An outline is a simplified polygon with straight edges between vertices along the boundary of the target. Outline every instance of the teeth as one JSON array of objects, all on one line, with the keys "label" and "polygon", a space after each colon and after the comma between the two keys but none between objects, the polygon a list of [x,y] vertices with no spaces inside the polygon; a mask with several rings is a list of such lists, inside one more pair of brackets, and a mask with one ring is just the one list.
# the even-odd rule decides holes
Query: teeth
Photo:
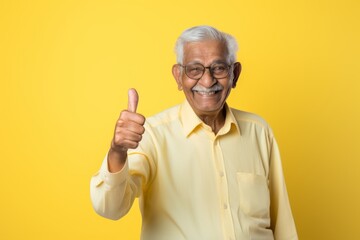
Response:
[{"label": "teeth", "polygon": [[206,95],[207,96],[215,94],[215,91],[206,92],[202,91],[197,91],[197,93],[199,93],[201,95]]}]

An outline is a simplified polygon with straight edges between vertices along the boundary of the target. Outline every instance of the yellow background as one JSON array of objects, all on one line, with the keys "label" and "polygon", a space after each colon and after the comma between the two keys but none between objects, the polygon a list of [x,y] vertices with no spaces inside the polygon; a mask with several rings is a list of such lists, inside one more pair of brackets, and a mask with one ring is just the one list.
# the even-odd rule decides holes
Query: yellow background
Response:
[{"label": "yellow background", "polygon": [[136,87],[140,95],[139,112],[148,116],[181,102],[184,98],[177,88],[171,74],[171,67],[175,60],[173,46],[177,37],[185,28],[201,24],[209,24],[234,35],[240,43],[239,59],[243,65],[243,71],[237,87],[229,98],[229,103],[234,107],[257,113],[265,118],[273,128],[280,146],[290,199],[300,239],[307,240],[348,240],[360,239],[359,226],[360,206],[360,43],[360,2],[356,0],[309,0],[195,1],[191,0],[175,1],[116,0],[92,1],[20,1],[1,0],[0,5],[0,104],[1,109],[0,140],[1,147],[0,200],[0,239],[139,239],[141,220],[136,202],[129,215],[118,221],[107,220],[94,213],[89,198],[89,182],[91,175],[97,171],[110,143],[115,122],[121,109],[127,106],[127,88]]}]

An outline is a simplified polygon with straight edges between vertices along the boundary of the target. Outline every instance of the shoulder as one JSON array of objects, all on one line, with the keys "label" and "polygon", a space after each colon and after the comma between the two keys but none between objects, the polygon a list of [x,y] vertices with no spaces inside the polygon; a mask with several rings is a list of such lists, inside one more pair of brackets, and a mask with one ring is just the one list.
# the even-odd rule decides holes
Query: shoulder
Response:
[{"label": "shoulder", "polygon": [[150,127],[155,128],[162,125],[166,125],[178,120],[179,120],[179,117],[180,105],[176,105],[176,106],[171,107],[160,112],[156,114],[146,118],[146,125]]},{"label": "shoulder", "polygon": [[255,128],[255,129],[267,132],[271,135],[273,135],[271,128],[266,120],[262,117],[254,113],[244,111],[232,108],[230,108],[232,113],[238,124],[241,130],[242,129]]},{"label": "shoulder", "polygon": [[269,125],[265,119],[258,115],[254,113],[244,111],[232,108],[231,109],[231,110],[236,120],[240,123],[250,123],[261,126],[261,127],[268,128],[269,126]]}]

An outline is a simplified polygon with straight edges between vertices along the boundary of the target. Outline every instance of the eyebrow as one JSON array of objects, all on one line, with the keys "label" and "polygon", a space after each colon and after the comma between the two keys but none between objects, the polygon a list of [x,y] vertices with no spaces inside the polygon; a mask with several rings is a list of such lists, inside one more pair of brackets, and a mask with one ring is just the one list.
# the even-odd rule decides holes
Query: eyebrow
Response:
[{"label": "eyebrow", "polygon": [[[226,60],[218,59],[220,60],[216,60],[211,63],[210,63],[209,67],[210,66],[214,64],[222,63],[227,64],[227,61]],[[204,66],[205,66],[204,64],[197,60],[193,60],[195,61],[191,61],[183,65],[196,64],[200,64]]]}]

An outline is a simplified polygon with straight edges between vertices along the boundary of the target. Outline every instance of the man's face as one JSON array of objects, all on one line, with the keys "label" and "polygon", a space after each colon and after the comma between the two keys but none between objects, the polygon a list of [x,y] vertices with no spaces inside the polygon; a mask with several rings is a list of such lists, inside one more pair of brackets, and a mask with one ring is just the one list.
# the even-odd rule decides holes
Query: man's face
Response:
[{"label": "man's face", "polygon": [[[185,73],[185,69],[178,65],[174,65],[173,70],[173,74],[178,84],[178,88],[183,90],[186,97],[189,103],[197,115],[203,117],[217,115],[222,110],[226,100],[232,88],[236,86],[236,82],[240,73],[240,64],[236,63],[230,70],[229,74],[226,78],[216,79],[212,77],[208,69],[207,69],[202,77],[198,80],[190,79]],[[227,63],[227,50],[225,44],[215,40],[208,40],[206,41],[189,43],[184,46],[184,51],[183,66],[190,64],[199,63],[206,67],[218,63]]]}]

